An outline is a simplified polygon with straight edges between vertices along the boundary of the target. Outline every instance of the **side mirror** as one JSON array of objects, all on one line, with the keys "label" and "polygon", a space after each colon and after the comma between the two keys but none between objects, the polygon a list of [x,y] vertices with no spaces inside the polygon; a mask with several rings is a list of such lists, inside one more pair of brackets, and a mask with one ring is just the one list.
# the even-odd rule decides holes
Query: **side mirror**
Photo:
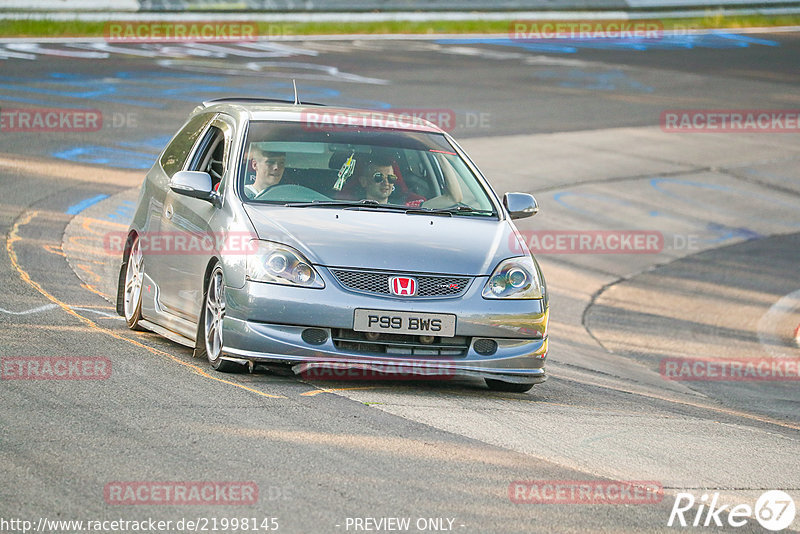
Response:
[{"label": "side mirror", "polygon": [[220,197],[213,189],[211,176],[207,172],[193,171],[179,171],[174,174],[170,180],[169,185],[171,190],[178,194],[208,201],[218,207],[220,206]]},{"label": "side mirror", "polygon": [[506,193],[503,198],[503,203],[510,215],[511,219],[519,219],[529,217],[538,213],[539,208],[538,204],[533,195],[525,193]]}]

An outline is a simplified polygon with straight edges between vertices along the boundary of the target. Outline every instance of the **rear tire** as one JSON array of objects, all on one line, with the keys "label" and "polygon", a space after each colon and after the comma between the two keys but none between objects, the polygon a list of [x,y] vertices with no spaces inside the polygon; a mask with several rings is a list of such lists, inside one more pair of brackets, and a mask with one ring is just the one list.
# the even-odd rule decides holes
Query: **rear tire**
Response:
[{"label": "rear tire", "polygon": [[486,378],[485,381],[489,389],[495,391],[509,392],[520,393],[524,393],[530,390],[534,384],[516,383],[507,382],[499,380]]},{"label": "rear tire", "polygon": [[203,305],[198,326],[198,332],[196,342],[195,355],[207,358],[211,367],[220,372],[235,372],[244,370],[244,366],[226,360],[222,358],[223,340],[223,334],[222,325],[226,309],[224,275],[221,267],[218,263],[213,269],[209,277],[207,287],[204,294]]},{"label": "rear tire", "polygon": [[123,312],[127,325],[130,329],[140,331],[145,329],[138,325],[141,319],[142,293],[144,270],[144,262],[139,237],[136,236],[131,244],[130,251],[124,267],[125,271],[123,289]]}]

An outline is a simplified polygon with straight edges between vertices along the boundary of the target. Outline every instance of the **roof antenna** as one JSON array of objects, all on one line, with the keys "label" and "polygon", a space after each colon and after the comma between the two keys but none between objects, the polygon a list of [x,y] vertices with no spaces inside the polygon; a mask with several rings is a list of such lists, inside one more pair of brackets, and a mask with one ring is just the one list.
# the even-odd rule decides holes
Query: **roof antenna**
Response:
[{"label": "roof antenna", "polygon": [[298,97],[297,89],[295,79],[292,79],[293,86],[294,92],[294,103],[295,105],[299,105],[300,103]]}]

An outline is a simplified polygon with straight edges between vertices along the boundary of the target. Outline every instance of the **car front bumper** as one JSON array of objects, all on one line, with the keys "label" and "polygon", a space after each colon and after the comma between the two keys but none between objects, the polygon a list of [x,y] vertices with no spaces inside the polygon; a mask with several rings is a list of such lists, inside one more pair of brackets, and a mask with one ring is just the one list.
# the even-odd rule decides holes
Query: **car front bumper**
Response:
[{"label": "car front bumper", "polygon": [[[357,368],[364,370],[363,377],[373,372],[415,377],[475,376],[519,383],[538,383],[545,380],[545,361],[548,348],[547,331],[548,311],[543,300],[501,300],[485,299],[480,295],[486,278],[477,277],[462,296],[454,298],[394,298],[347,291],[326,277],[326,288],[310,289],[248,281],[242,289],[226,288],[227,311],[224,321],[224,357],[230,360],[292,364],[296,372],[307,372],[321,366]],[[383,343],[389,347],[381,347],[368,341],[357,343],[341,342],[342,335],[360,335],[353,331],[354,309],[453,314],[457,316],[455,334],[464,348],[455,356],[446,344],[432,346],[446,349],[436,356],[427,355],[425,350],[405,350],[403,344]],[[325,332],[312,343],[307,342],[302,334],[309,328]],[[476,341],[491,340],[497,345],[494,351],[476,350]]]}]

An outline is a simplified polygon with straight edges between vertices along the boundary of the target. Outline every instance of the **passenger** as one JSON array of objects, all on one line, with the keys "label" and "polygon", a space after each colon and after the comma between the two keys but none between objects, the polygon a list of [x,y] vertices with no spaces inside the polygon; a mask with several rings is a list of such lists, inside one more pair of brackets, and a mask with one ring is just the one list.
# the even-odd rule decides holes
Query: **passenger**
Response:
[{"label": "passenger", "polygon": [[[377,158],[368,162],[359,178],[359,183],[362,189],[360,197],[367,200],[373,200],[381,204],[389,203],[389,197],[394,193],[398,178],[395,173],[391,159]],[[428,200],[412,192],[408,192],[394,203],[411,207],[445,207],[460,203],[463,196],[455,171],[450,164],[443,156],[436,155],[445,176],[446,192],[432,199]]]},{"label": "passenger", "polygon": [[285,167],[286,154],[284,152],[266,151],[256,145],[251,148],[251,163],[256,172],[254,183],[250,184],[244,186],[246,196],[251,199],[256,197],[268,188],[278,184],[282,179]]}]

